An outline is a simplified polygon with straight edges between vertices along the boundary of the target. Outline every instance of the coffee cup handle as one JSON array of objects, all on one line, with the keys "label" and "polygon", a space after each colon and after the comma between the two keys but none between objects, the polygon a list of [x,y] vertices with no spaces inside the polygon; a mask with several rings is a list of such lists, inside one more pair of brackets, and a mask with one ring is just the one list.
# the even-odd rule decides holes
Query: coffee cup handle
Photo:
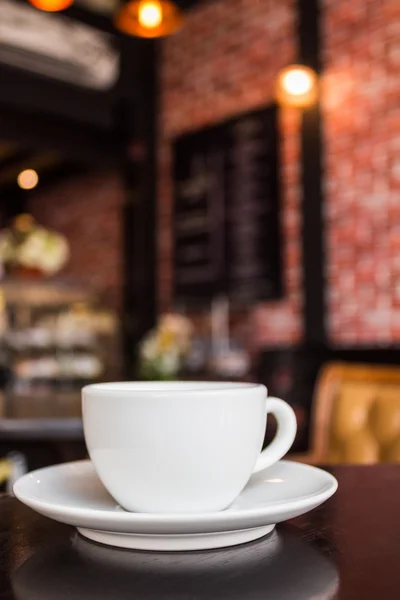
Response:
[{"label": "coffee cup handle", "polygon": [[271,413],[275,416],[277,423],[277,431],[274,438],[267,448],[263,450],[258,458],[253,472],[255,473],[268,467],[280,460],[290,449],[295,439],[297,428],[296,416],[292,408],[284,401],[275,397],[268,397],[267,402],[267,414]]}]

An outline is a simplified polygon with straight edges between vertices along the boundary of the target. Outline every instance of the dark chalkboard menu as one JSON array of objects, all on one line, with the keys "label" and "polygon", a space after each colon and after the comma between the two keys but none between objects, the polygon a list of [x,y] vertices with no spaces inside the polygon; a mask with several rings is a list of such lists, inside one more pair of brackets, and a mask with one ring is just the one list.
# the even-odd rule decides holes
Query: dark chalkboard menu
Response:
[{"label": "dark chalkboard menu", "polygon": [[269,107],[244,114],[212,127],[178,138],[174,143],[174,217],[173,221],[174,253],[174,292],[176,302],[203,304],[217,294],[227,294],[232,303],[241,306],[261,300],[277,299],[282,296],[279,211],[279,167],[277,107]]}]

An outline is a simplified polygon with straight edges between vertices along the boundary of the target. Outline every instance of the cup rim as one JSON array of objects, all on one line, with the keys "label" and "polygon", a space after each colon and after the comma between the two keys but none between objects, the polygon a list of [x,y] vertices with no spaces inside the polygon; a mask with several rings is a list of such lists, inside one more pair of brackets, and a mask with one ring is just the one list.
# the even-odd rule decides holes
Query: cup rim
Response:
[{"label": "cup rim", "polygon": [[262,388],[267,391],[263,384],[246,382],[233,382],[225,381],[221,382],[205,381],[124,381],[120,382],[112,382],[96,383],[87,385],[82,388],[82,393],[93,395],[107,395],[111,393],[125,394],[138,393],[147,395],[168,395],[172,393],[177,394],[206,394],[211,392],[221,394],[227,394],[241,390],[245,391],[254,390]]}]

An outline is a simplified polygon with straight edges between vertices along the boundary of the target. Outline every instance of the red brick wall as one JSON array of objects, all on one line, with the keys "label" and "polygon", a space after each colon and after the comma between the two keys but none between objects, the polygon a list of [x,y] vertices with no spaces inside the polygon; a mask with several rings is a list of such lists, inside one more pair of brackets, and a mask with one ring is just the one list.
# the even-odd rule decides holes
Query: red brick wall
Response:
[{"label": "red brick wall", "polygon": [[[327,328],[332,341],[339,344],[390,342],[400,341],[400,4],[400,0],[321,0],[322,16],[324,74],[322,82],[322,96],[326,157],[325,202],[327,266]],[[297,59],[295,2],[268,0],[214,0],[199,7],[190,15],[182,32],[164,41],[161,74],[162,105],[160,151],[160,239],[159,243],[160,283],[159,297],[161,309],[169,306],[171,298],[171,254],[170,221],[171,216],[170,141],[174,136],[270,101],[273,93],[273,83],[280,68]],[[282,223],[284,238],[284,274],[287,290],[286,300],[257,306],[253,311],[254,341],[256,345],[296,342],[302,335],[301,308],[302,302],[301,279],[298,114],[284,109],[281,116],[283,171]]]},{"label": "red brick wall", "polygon": [[65,235],[69,241],[71,253],[70,260],[61,274],[79,283],[90,286],[104,296],[105,300],[117,309],[121,306],[122,261],[120,210],[124,195],[121,179],[116,172],[94,172],[87,175],[76,176],[41,192],[39,187],[37,192],[32,198],[29,209],[40,224],[53,229]]},{"label": "red brick wall", "polygon": [[[161,69],[161,133],[159,151],[160,176],[159,185],[159,301],[160,311],[169,308],[171,301],[171,211],[172,202],[170,142],[175,136],[224,119],[239,112],[267,104],[273,99],[274,81],[280,69],[293,61],[296,55],[294,1],[290,0],[245,0],[218,0],[205,3],[190,13],[181,32],[169,38],[163,43]],[[295,110],[282,110],[280,118],[282,164],[283,162],[282,201],[282,225],[284,241],[284,276],[287,292],[285,300],[258,306],[253,311],[254,345],[295,342],[301,337],[301,274],[299,204],[299,118]]]},{"label": "red brick wall", "polygon": [[331,339],[338,344],[381,343],[400,342],[400,0],[324,0],[323,7],[325,79],[323,99],[326,152],[326,176],[327,278],[328,326]]}]

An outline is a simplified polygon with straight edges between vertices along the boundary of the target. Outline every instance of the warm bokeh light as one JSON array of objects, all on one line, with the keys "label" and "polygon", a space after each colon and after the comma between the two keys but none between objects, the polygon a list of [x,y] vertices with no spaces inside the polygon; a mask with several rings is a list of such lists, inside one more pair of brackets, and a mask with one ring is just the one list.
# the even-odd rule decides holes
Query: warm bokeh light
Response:
[{"label": "warm bokeh light", "polygon": [[29,0],[30,3],[36,8],[43,11],[50,12],[58,12],[64,10],[73,4],[73,0]]},{"label": "warm bokeh light", "polygon": [[34,188],[37,186],[39,179],[38,175],[36,171],[32,169],[26,169],[19,173],[17,180],[18,184],[22,189],[29,190]]},{"label": "warm bokeh light", "polygon": [[284,88],[289,94],[296,95],[301,95],[306,93],[310,91],[313,85],[313,81],[309,74],[305,71],[299,68],[294,68],[294,69],[284,74],[282,80],[282,84]]},{"label": "warm bokeh light", "polygon": [[172,34],[180,28],[182,24],[182,16],[180,10],[172,0],[131,0],[124,4],[114,19],[115,26],[121,31],[126,34],[146,38],[153,38],[160,37]]},{"label": "warm bokeh light", "polygon": [[311,69],[302,65],[293,65],[286,68],[280,72],[277,83],[277,99],[280,104],[291,106],[302,107],[310,106],[315,103],[317,96],[318,85],[316,73]]},{"label": "warm bokeh light", "polygon": [[153,28],[158,27],[161,23],[163,18],[162,9],[160,2],[153,0],[146,0],[141,2],[138,9],[138,19],[140,24],[144,27],[149,28]]}]

